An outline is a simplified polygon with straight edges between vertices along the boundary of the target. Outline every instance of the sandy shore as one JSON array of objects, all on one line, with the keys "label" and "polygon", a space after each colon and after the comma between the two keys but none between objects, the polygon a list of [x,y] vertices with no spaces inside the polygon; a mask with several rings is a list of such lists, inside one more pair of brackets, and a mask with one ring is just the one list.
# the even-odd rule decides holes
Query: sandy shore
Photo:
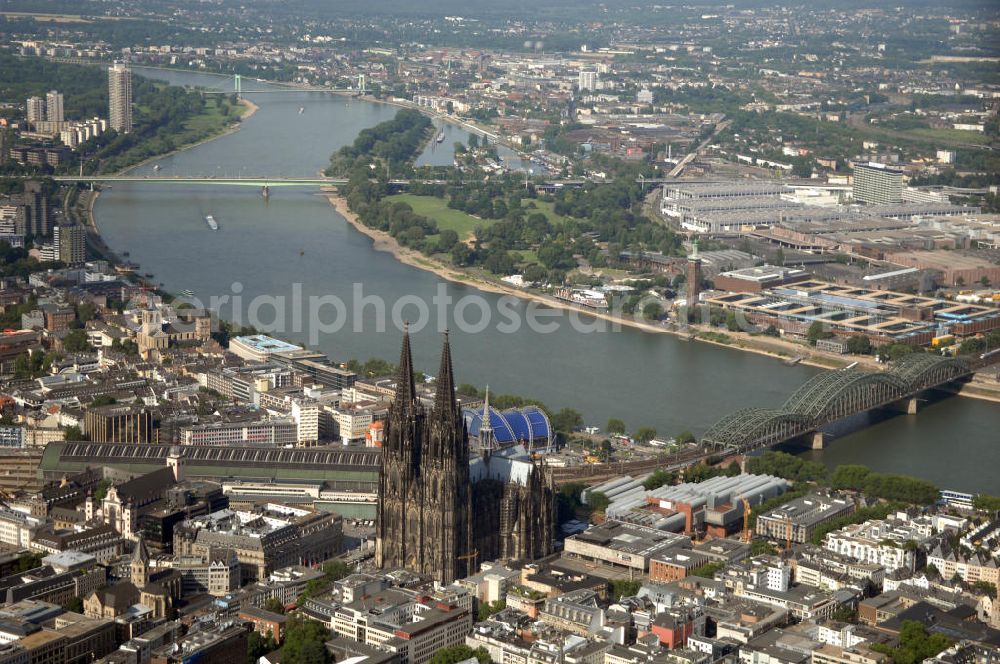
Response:
[{"label": "sandy shore", "polygon": [[100,232],[94,212],[95,205],[101,193],[101,189],[95,189],[92,194],[88,203],[87,212],[87,222],[93,232],[99,235]]}]

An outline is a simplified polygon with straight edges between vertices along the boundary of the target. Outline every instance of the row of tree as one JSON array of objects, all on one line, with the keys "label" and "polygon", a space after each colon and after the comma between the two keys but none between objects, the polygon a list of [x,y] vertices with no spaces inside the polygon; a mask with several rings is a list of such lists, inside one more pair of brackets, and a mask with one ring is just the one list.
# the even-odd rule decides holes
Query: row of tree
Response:
[{"label": "row of tree", "polygon": [[433,128],[431,121],[422,113],[413,109],[401,109],[392,119],[361,131],[352,144],[343,147],[331,157],[331,165],[325,170],[328,176],[345,176],[359,169],[380,170],[396,169],[392,175],[401,175],[423,146]]}]

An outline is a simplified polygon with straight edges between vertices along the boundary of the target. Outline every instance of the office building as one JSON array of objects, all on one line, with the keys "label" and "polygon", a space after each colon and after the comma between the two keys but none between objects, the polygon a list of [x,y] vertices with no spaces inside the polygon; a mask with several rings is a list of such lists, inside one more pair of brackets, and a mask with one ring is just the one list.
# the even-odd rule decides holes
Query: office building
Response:
[{"label": "office building", "polygon": [[86,261],[86,236],[84,226],[77,224],[64,224],[55,226],[53,230],[53,238],[55,247],[58,253],[59,260],[68,265],[76,265]]},{"label": "office building", "polygon": [[149,660],[150,664],[190,664],[201,661],[217,664],[244,664],[247,656],[247,631],[244,625],[227,622],[217,624],[209,621],[205,621],[198,624],[176,643],[167,644],[152,652]]},{"label": "office building", "polygon": [[890,168],[883,164],[872,162],[868,164],[859,164],[854,167],[853,184],[853,196],[855,201],[871,204],[882,204],[901,203],[903,199],[903,176],[902,171]]},{"label": "office building", "polygon": [[853,513],[855,509],[854,502],[846,498],[822,496],[815,494],[809,494],[759,515],[756,524],[756,531],[759,536],[802,544],[810,541],[816,529],[822,524]]},{"label": "office building", "polygon": [[26,104],[26,114],[28,123],[34,123],[46,120],[46,103],[44,99],[38,96],[28,97]]},{"label": "office building", "polygon": [[49,122],[64,122],[64,98],[63,94],[53,89],[46,94],[45,105],[45,119]]},{"label": "office building", "polygon": [[132,85],[130,68],[126,63],[116,62],[108,69],[109,79],[109,115],[111,128],[120,133],[129,133],[132,129]]},{"label": "office building", "polygon": [[[901,343],[912,345],[929,344],[935,336],[946,333],[961,336],[985,333],[1000,327],[1000,313],[994,308],[886,290],[847,286],[810,279],[753,292],[733,292],[705,297],[705,302],[711,306],[738,313],[754,324],[764,327],[773,325],[784,334],[804,337],[813,322],[820,321],[838,337],[865,336],[874,344]],[[733,281],[724,281],[730,287]]]},{"label": "office building", "polygon": [[241,577],[241,567],[236,553],[230,549],[210,549],[207,556],[179,556],[172,562],[172,568],[180,572],[182,583],[182,595],[187,596],[205,593],[218,597],[224,596],[239,589]]},{"label": "office building", "polygon": [[99,407],[87,408],[84,418],[84,431],[93,441],[149,443],[155,440],[155,430],[159,426],[151,411],[131,405],[110,405]]},{"label": "office building", "polygon": [[194,425],[181,430],[181,443],[185,445],[244,445],[248,444],[257,445],[294,446],[298,439],[298,423],[292,418],[268,418],[262,420],[239,422],[218,422]]},{"label": "office building", "polygon": [[826,535],[823,545],[826,549],[860,561],[882,565],[889,572],[902,568],[912,571],[916,568],[918,553],[917,549],[906,543],[911,540],[919,546],[929,539],[920,526],[907,518],[904,512],[883,520],[872,520],[859,524],[852,524]]},{"label": "office building", "polygon": [[230,339],[229,351],[248,362],[263,363],[268,362],[272,355],[291,353],[303,350],[301,346],[294,345],[265,335],[254,335],[250,336],[241,336]]},{"label": "office building", "polygon": [[51,232],[51,213],[47,194],[44,190],[42,181],[29,180],[24,183],[24,193],[20,195],[20,201],[24,207],[25,232],[37,236],[48,236]]},{"label": "office building", "polygon": [[337,610],[332,619],[333,630],[342,638],[376,647],[383,651],[398,654],[402,662],[409,664],[423,664],[440,650],[463,643],[467,634],[471,631],[473,621],[469,609],[443,603],[425,604],[415,594],[399,589],[385,589],[345,604]]},{"label": "office building", "polygon": [[293,565],[309,566],[321,563],[341,553],[342,517],[336,513],[307,511],[268,504],[266,508],[251,512],[224,510],[187,520],[174,528],[174,554],[178,556],[197,556],[209,560],[214,550],[233,550],[239,561],[243,582],[265,580],[274,570]]}]

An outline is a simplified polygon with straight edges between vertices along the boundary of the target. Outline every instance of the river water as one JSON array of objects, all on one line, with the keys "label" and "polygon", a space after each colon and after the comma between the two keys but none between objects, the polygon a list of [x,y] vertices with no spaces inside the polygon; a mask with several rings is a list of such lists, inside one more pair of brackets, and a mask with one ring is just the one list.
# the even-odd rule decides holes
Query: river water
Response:
[{"label": "river water", "polygon": [[[273,187],[266,202],[257,188],[206,184],[119,184],[103,193],[95,211],[104,238],[113,250],[127,252],[171,292],[190,289],[203,304],[218,296],[242,297],[241,317],[255,296],[285,297],[280,336],[313,344],[334,359],[380,357],[396,360],[401,333],[388,320],[381,330],[376,305],[368,304],[358,317],[351,317],[360,295],[381,298],[389,315],[410,297],[428,304],[441,293],[461,301],[477,298],[464,312],[464,321],[479,322],[479,301],[490,307],[491,323],[480,331],[457,325],[454,311],[448,316],[457,381],[491,386],[494,391],[531,396],[553,408],[572,407],[583,413],[587,424],[602,427],[609,417],[621,417],[631,429],[652,425],[665,437],[688,429],[699,434],[724,414],[744,406],[776,406],[817,371],[744,352],[633,330],[590,332],[575,330],[565,314],[444,282],[433,274],[401,264],[390,254],[374,250],[372,241],[355,230],[314,190]],[[160,160],[158,174],[233,176],[312,176],[322,169],[335,149],[352,141],[361,129],[392,117],[396,107],[324,93],[246,94],[260,109],[239,131]],[[827,464],[864,463],[878,470],[914,474],[949,488],[1000,493],[1000,405],[952,397],[932,405],[916,417],[898,416],[836,439],[825,451],[806,454]],[[336,298],[345,303],[348,323],[336,333],[320,334],[308,324],[309,298]],[[440,342],[433,305],[432,322],[412,334],[416,367],[436,375]],[[231,79],[193,73],[138,70],[147,75],[178,84],[231,89]],[[521,324],[515,331],[498,327],[497,321],[524,320],[530,310],[553,313],[559,329],[547,334]],[[450,163],[453,141],[467,141],[468,131],[451,128],[442,143],[429,146],[420,163]],[[273,308],[257,299],[259,323],[274,320]],[[292,299],[300,288],[304,323],[297,326]],[[398,315],[419,322],[417,306],[410,302]],[[214,215],[221,229],[212,233],[203,217]],[[326,322],[334,320],[338,310],[319,306]],[[139,174],[156,174],[151,163],[135,170]],[[234,309],[223,303],[222,315],[232,318]]]}]

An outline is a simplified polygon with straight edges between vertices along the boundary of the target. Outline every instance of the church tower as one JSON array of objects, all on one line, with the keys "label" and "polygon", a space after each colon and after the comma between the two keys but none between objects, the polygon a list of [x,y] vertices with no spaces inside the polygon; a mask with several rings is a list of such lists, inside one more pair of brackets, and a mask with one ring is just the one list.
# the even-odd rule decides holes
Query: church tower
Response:
[{"label": "church tower", "polygon": [[404,568],[447,584],[476,572],[478,562],[496,559],[529,560],[551,553],[555,518],[554,488],[550,472],[530,459],[516,459],[504,454],[490,454],[498,448],[487,395],[480,432],[483,453],[470,461],[469,438],[455,392],[455,380],[448,334],[444,337],[433,408],[427,413],[416,395],[408,330],[404,334],[395,395],[386,423],[380,470],[376,536],[376,564],[381,568]]},{"label": "church tower", "polygon": [[449,338],[446,331],[444,337],[434,405],[429,421],[426,466],[426,482],[429,489],[425,496],[426,508],[425,532],[433,538],[429,544],[432,548],[428,573],[432,573],[444,584],[469,574],[470,565],[474,563],[471,540],[472,530],[468,438],[463,418],[457,402]]},{"label": "church tower", "polygon": [[408,329],[405,329],[403,338],[395,396],[387,418],[379,483],[379,500],[376,534],[376,564],[381,568],[405,568],[415,570],[422,567],[423,534],[421,529],[423,500],[420,468],[425,421],[425,412],[416,395]]},{"label": "church tower", "polygon": [[149,555],[143,539],[140,537],[133,552],[130,562],[130,571],[131,581],[133,585],[140,589],[144,588],[149,582]]},{"label": "church tower", "polygon": [[496,437],[495,431],[492,424],[491,411],[489,403],[489,387],[487,384],[485,392],[484,403],[482,418],[478,434],[480,451],[483,455],[487,456],[499,447]]}]

